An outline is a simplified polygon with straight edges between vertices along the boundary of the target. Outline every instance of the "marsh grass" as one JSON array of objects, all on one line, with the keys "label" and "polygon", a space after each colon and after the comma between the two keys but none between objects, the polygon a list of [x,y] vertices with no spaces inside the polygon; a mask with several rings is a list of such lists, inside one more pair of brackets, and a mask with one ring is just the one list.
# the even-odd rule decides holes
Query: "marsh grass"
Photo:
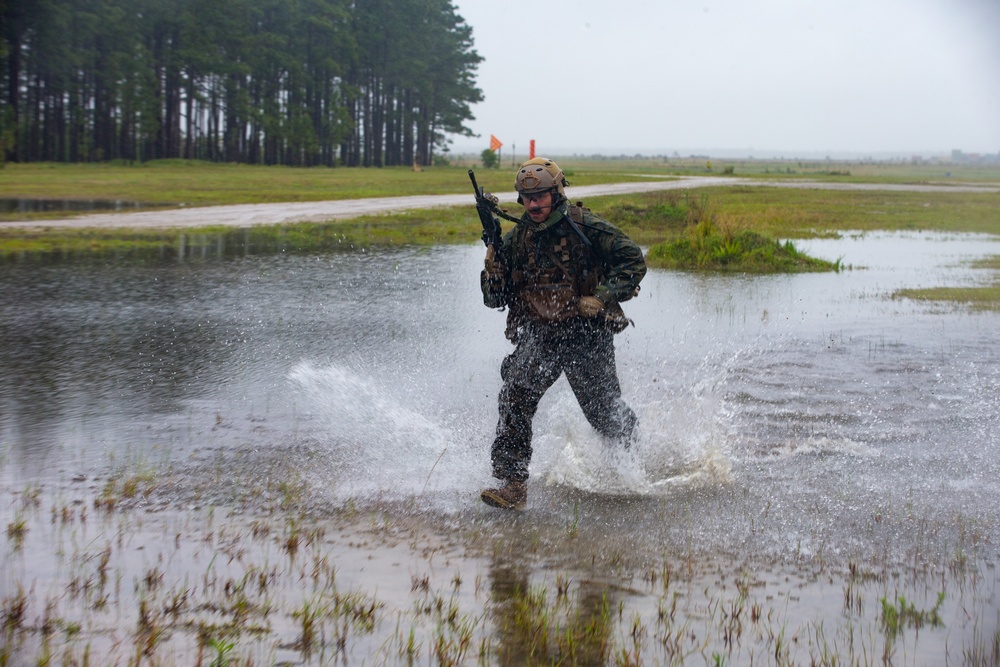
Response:
[{"label": "marsh grass", "polygon": [[8,540],[12,541],[15,548],[20,548],[27,530],[27,521],[22,517],[17,517],[15,520],[7,524],[6,533]]},{"label": "marsh grass", "polygon": [[974,261],[972,264],[972,268],[989,269],[1000,271],[1000,255],[995,255],[990,257]]},{"label": "marsh grass", "polygon": [[913,602],[899,594],[894,602],[885,597],[880,598],[881,612],[881,623],[888,637],[895,637],[901,634],[905,628],[912,628],[918,630],[925,626],[936,627],[943,627],[944,623],[941,617],[941,609],[946,596],[944,591],[940,591],[934,606],[927,610],[918,609]]},{"label": "marsh grass", "polygon": [[[960,641],[961,626],[976,618],[990,593],[969,561],[961,569],[886,570],[885,563],[851,564],[843,569],[802,562],[802,570],[775,576],[773,563],[745,560],[736,565],[717,555],[664,552],[658,562],[633,563],[618,546],[600,545],[584,513],[573,512],[573,535],[557,535],[565,517],[554,518],[554,534],[537,542],[534,528],[480,519],[433,519],[367,498],[329,508],[295,483],[296,503],[287,504],[269,479],[297,465],[286,453],[266,475],[248,473],[232,481],[260,491],[252,495],[230,489],[230,498],[248,498],[251,504],[147,514],[159,494],[176,500],[191,493],[175,483],[189,476],[170,467],[120,466],[83,498],[33,487],[18,493],[13,506],[26,524],[24,552],[62,565],[37,569],[31,587],[17,586],[0,599],[0,659],[5,664],[604,664],[608,665],[767,664],[871,664],[874,656],[894,656],[953,632],[949,645],[958,654],[990,658],[997,637],[987,632]],[[90,526],[83,513],[62,510],[92,504],[110,489],[116,500]],[[802,604],[810,609],[827,597],[831,611],[824,622],[800,616],[799,596],[810,589],[815,598]],[[388,544],[405,543],[405,568],[399,550],[380,566],[378,552]],[[149,494],[123,494],[127,481],[147,479]],[[957,592],[954,602],[942,592],[935,602],[924,597],[931,584]],[[410,586],[393,586],[378,575],[401,570]],[[292,531],[299,536],[294,553],[285,547]],[[200,484],[218,484],[210,474]]]},{"label": "marsh grass", "polygon": [[910,288],[897,290],[893,294],[894,298],[904,298],[930,302],[943,302],[963,305],[974,311],[1000,311],[1000,282],[993,285],[978,287],[974,286],[960,287]]},{"label": "marsh grass", "polygon": [[[898,290],[893,293],[893,298],[903,298],[929,302],[943,302],[963,305],[974,311],[1000,311],[1000,277],[996,277],[992,284],[975,286],[946,286],[930,288],[907,288]],[[993,256],[970,263],[973,268],[990,270],[995,271],[1000,270],[1000,256]]]},{"label": "marsh grass", "polygon": [[810,257],[797,250],[791,240],[783,243],[749,230],[731,234],[706,228],[706,224],[692,230],[690,237],[674,242],[656,245],[651,248],[648,257],[648,262],[652,267],[681,270],[749,273],[787,273],[813,271],[839,271],[839,263],[833,263]]},{"label": "marsh grass", "polygon": [[742,220],[715,214],[704,194],[699,204],[685,207],[687,224],[679,239],[654,245],[648,251],[647,262],[657,268],[702,271],[753,273],[786,273],[816,271],[840,271],[840,263],[817,259],[800,252],[791,241],[780,242],[756,231],[746,228]]}]

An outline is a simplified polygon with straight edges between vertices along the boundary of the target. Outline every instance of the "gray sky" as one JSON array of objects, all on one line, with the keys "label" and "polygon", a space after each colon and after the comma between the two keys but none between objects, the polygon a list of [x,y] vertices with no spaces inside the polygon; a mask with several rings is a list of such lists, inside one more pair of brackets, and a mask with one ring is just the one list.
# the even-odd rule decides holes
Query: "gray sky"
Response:
[{"label": "gray sky", "polygon": [[473,108],[476,119],[469,124],[479,139],[455,138],[452,152],[478,152],[488,146],[490,133],[502,140],[505,160],[514,144],[518,155],[526,154],[530,138],[536,140],[538,154],[650,152],[733,149],[735,155],[876,154],[928,154],[960,150],[984,153],[1000,153],[1000,0],[548,0],[525,3],[496,0],[452,0],[474,32],[476,50],[484,57],[477,80],[487,99]]}]

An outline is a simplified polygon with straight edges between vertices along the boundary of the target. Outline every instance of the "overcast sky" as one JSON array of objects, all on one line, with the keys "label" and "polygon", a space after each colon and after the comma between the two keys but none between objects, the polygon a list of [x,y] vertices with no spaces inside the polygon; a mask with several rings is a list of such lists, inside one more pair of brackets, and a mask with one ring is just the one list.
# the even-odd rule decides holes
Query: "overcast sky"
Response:
[{"label": "overcast sky", "polygon": [[536,139],[538,154],[663,152],[732,149],[738,154],[924,154],[954,150],[1000,153],[1000,0],[546,0],[538,2],[510,2],[499,0],[452,0],[473,30],[476,50],[485,58],[477,73],[486,100],[472,108],[477,119],[469,123],[478,139],[455,138],[452,152],[482,151],[493,133],[504,143],[503,156],[526,153],[529,139]]}]

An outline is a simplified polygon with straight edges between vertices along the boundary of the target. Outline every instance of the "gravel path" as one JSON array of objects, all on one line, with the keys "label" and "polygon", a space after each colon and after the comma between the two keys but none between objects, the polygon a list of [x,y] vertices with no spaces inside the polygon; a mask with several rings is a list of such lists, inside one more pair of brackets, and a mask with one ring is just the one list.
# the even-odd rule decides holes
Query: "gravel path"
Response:
[{"label": "gravel path", "polygon": [[[85,214],[70,218],[41,220],[0,222],[1,226],[30,228],[51,227],[71,227],[178,228],[214,225],[240,227],[303,221],[316,222],[403,210],[466,205],[473,206],[472,191],[466,194],[430,195],[308,202],[253,204],[197,207],[136,212]],[[839,190],[943,192],[1000,192],[1000,187],[964,184],[926,185],[811,182],[807,181],[765,181],[741,178],[704,176],[700,177],[682,177],[672,180],[636,182],[570,187],[567,192],[570,199],[585,199],[597,196],[726,185]],[[501,202],[513,203],[517,197],[514,192],[498,194]]]}]

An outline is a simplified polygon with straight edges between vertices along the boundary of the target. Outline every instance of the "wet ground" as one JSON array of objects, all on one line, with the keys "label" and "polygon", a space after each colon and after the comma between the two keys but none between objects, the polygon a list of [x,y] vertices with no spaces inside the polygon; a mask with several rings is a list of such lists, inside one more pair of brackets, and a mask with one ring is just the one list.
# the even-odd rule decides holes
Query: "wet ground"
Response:
[{"label": "wet ground", "polygon": [[14,264],[0,268],[0,435],[3,455],[0,518],[8,528],[0,590],[13,663],[44,655],[98,656],[188,664],[228,655],[261,664],[348,663],[548,662],[682,664],[802,664],[827,654],[871,664],[988,664],[997,644],[998,444],[999,314],[893,298],[897,288],[979,284],[994,277],[968,262],[1000,253],[996,236],[901,232],[799,242],[800,250],[853,267],[838,274],[744,277],[652,272],[627,310],[637,325],[617,338],[624,396],[641,416],[642,432],[635,453],[609,452],[589,428],[561,380],[539,408],[528,510],[512,517],[483,507],[476,491],[489,481],[487,450],[495,420],[504,315],[482,307],[477,284],[482,249],[469,247],[158,263]]}]

